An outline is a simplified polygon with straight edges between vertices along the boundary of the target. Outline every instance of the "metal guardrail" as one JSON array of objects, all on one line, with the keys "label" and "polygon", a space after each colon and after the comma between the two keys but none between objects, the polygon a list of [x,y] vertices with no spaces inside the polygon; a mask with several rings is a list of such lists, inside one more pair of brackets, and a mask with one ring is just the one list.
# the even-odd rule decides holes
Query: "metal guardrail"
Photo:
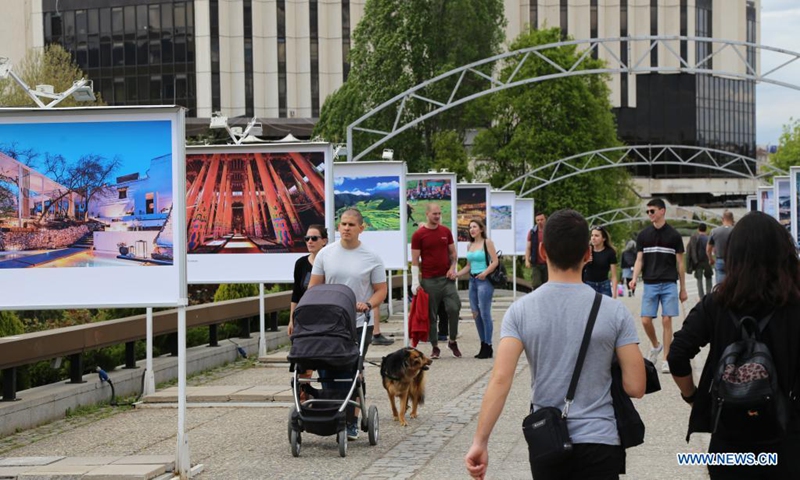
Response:
[{"label": "metal guardrail", "polygon": [[[135,342],[146,338],[146,314],[118,319],[0,338],[0,367],[3,377],[2,401],[16,401],[16,368],[56,358],[68,357],[70,361],[70,383],[81,383],[83,374],[83,353],[87,351],[122,344],[126,344],[125,367],[135,367],[136,363],[134,348]],[[258,296],[186,307],[187,328],[208,326],[210,330],[210,345],[217,345],[216,329],[219,324],[259,315],[259,301]],[[290,308],[291,291],[265,295],[265,310],[268,330],[277,331],[277,314]],[[177,309],[153,313],[153,336],[159,336],[177,332]],[[394,296],[402,293],[402,276],[396,274],[392,279]],[[518,278],[518,291],[530,291],[530,283]]]}]

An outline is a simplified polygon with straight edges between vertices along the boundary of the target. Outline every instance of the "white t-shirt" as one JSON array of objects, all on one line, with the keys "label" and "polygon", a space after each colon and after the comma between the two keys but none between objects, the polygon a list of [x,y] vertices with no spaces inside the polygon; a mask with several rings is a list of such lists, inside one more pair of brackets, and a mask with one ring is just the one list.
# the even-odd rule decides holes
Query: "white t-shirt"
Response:
[{"label": "white t-shirt", "polygon": [[[312,275],[324,275],[326,284],[341,284],[350,287],[355,294],[356,302],[368,302],[374,293],[373,284],[386,283],[386,272],[382,261],[377,255],[362,244],[353,249],[345,249],[338,240],[320,250],[316,257],[312,270]],[[360,312],[357,317],[357,327],[362,327],[366,316]],[[370,318],[369,326],[374,324],[374,319]]]}]

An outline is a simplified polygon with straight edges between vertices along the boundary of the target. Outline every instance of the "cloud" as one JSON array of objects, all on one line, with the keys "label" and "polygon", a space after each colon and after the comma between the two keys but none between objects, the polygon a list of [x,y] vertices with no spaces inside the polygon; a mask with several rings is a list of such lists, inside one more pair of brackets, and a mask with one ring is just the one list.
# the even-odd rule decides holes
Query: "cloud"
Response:
[{"label": "cloud", "polygon": [[370,196],[370,193],[364,192],[360,190],[356,189],[354,190],[346,191],[334,190],[335,195],[336,194],[347,194],[359,196]]},{"label": "cloud", "polygon": [[375,187],[368,190],[370,191],[393,190],[399,189],[399,182],[395,181],[388,182],[381,182],[377,183]]},{"label": "cloud", "polygon": [[334,177],[334,184],[335,186],[339,186],[343,184],[345,180],[345,178],[343,177]]}]

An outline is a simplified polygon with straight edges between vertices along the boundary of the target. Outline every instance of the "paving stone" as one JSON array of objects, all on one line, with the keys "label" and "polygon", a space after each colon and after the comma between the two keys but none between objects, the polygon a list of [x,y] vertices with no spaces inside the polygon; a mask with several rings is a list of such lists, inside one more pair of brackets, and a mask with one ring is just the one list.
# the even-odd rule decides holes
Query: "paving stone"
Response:
[{"label": "paving stone", "polygon": [[61,466],[57,465],[44,465],[46,466],[35,467],[17,476],[21,480],[78,480],[91,470],[98,466],[65,465]]},{"label": "paving stone", "polygon": [[230,401],[238,402],[274,401],[275,394],[284,393],[289,389],[284,385],[280,386],[276,385],[264,385],[262,386],[255,386],[241,390],[230,395]]},{"label": "paving stone", "polygon": [[66,457],[53,464],[54,465],[86,466],[98,466],[110,464],[124,457],[121,456],[98,456],[96,457]]},{"label": "paving stone", "polygon": [[52,464],[66,457],[61,456],[38,456],[34,457],[14,457],[0,458],[0,466],[42,466]]},{"label": "paving stone", "polygon": [[16,467],[0,466],[0,480],[17,479],[18,475],[22,473],[31,469],[31,467]]},{"label": "paving stone", "polygon": [[116,461],[112,464],[139,465],[149,464],[152,465],[157,465],[161,464],[166,466],[166,471],[173,471],[175,458],[171,455],[135,455],[131,456],[125,456]]},{"label": "paving stone", "polygon": [[83,479],[100,480],[150,480],[166,472],[166,465],[142,464],[115,464],[101,466],[87,473]]}]

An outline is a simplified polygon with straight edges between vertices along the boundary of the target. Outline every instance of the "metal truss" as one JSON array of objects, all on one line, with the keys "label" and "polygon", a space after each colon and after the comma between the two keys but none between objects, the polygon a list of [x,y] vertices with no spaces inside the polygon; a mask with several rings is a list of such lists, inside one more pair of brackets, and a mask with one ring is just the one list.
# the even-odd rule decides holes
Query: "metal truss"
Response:
[{"label": "metal truss", "polygon": [[644,165],[656,166],[661,165],[670,165],[699,167],[723,172],[737,176],[763,181],[765,177],[788,174],[786,172],[768,163],[749,157],[725,151],[701,147],[674,145],[647,145],[645,146],[625,146],[602,149],[582,153],[561,159],[536,168],[504,185],[501,190],[517,190],[520,196],[526,196],[535,191],[557,181],[584,173],[611,168]]},{"label": "metal truss", "polygon": [[[629,207],[611,210],[586,217],[586,219],[589,225],[600,225],[605,226],[622,223],[641,222],[648,222],[651,220],[646,215],[644,206]],[[694,223],[704,223],[713,227],[722,225],[716,218],[711,220],[698,220],[693,218],[673,217],[682,221]],[[698,207],[694,208],[684,207],[679,207],[703,215],[712,215],[717,216],[717,214]]]},{"label": "metal truss", "polygon": [[[567,77],[599,74],[678,73],[709,74],[744,80],[769,83],[800,91],[800,84],[779,80],[776,74],[800,58],[800,53],[751,43],[712,38],[684,36],[634,36],[627,37],[575,40],[537,46],[501,54],[457,68],[426,81],[401,93],[370,111],[347,127],[348,162],[360,160],[384,143],[405,131],[438,114],[482,96],[513,87]],[[549,53],[570,45],[576,45],[581,55],[573,64],[562,65],[548,57]],[[524,64],[540,60],[552,66],[552,74],[526,77]],[[688,51],[697,52],[696,45],[706,45],[707,56],[690,61],[680,57],[680,43],[688,41]],[[376,127],[369,122],[376,114],[391,112],[394,118],[392,128]],[[353,130],[373,134],[368,145],[357,150],[353,142]],[[759,59],[766,55],[770,56],[770,61],[778,66],[763,73],[748,58]],[[581,68],[595,52],[607,62],[603,68]],[[658,66],[650,66],[650,54],[656,48],[661,52]],[[508,66],[514,67],[510,76],[503,79],[497,78],[497,72]],[[736,65],[732,71],[715,69],[712,65],[724,63],[731,66],[731,59]],[[620,53],[623,49],[628,51],[627,62],[622,62]]]}]

